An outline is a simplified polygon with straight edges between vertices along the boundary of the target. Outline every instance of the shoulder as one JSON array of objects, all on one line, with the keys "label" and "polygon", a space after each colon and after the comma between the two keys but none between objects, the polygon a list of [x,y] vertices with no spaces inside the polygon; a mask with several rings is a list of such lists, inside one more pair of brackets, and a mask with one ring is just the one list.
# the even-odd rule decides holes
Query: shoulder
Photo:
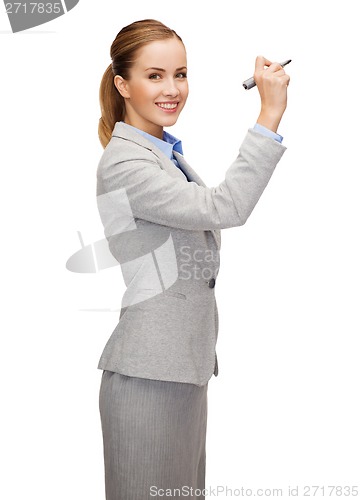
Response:
[{"label": "shoulder", "polygon": [[159,157],[156,153],[156,148],[154,148],[150,141],[135,132],[130,131],[117,122],[110,140],[104,151],[99,164],[99,168],[106,167],[118,163],[137,161],[148,161],[159,164],[161,161]]}]

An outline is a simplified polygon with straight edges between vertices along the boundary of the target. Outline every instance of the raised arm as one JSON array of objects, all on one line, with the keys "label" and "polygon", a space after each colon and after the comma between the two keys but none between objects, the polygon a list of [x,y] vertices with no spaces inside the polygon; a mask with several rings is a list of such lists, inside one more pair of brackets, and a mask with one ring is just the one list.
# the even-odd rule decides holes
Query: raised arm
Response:
[{"label": "raised arm", "polygon": [[206,187],[172,176],[162,168],[160,161],[154,153],[134,143],[113,138],[113,144],[104,155],[98,167],[98,182],[97,186],[98,206],[105,227],[118,216],[124,216],[124,212],[130,208],[132,217],[167,226],[191,230],[200,230],[221,229],[243,225],[253,210],[286,148],[276,141],[250,129],[246,135],[236,159],[225,173],[225,179],[216,187]]}]

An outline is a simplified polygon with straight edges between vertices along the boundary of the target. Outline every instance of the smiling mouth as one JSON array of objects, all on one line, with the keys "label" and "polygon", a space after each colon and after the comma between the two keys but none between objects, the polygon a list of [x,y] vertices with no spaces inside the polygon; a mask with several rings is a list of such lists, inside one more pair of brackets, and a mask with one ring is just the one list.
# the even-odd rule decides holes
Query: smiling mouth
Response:
[{"label": "smiling mouth", "polygon": [[175,110],[178,106],[179,103],[177,102],[175,103],[156,103],[157,106],[163,109],[170,110]]}]

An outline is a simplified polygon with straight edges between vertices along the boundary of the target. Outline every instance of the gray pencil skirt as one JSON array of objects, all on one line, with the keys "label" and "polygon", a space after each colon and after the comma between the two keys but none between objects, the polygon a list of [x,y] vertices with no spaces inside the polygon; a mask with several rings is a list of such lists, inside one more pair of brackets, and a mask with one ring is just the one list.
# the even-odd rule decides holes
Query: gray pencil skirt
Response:
[{"label": "gray pencil skirt", "polygon": [[131,377],[104,370],[102,376],[99,397],[99,403],[103,440],[106,500],[144,500],[166,498],[191,498],[204,499],[205,479],[205,457],[207,410],[207,385],[199,386],[193,384],[161,381]]}]

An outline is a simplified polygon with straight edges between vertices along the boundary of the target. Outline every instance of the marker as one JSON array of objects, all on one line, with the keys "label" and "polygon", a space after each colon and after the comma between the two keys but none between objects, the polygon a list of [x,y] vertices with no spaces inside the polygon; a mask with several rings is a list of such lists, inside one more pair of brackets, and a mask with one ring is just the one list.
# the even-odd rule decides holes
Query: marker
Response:
[{"label": "marker", "polygon": [[[243,87],[247,90],[252,88],[257,85],[256,84],[255,81],[253,77],[251,77],[243,82]],[[292,60],[287,60],[284,62],[279,64],[283,67],[290,63],[291,61]]]}]

